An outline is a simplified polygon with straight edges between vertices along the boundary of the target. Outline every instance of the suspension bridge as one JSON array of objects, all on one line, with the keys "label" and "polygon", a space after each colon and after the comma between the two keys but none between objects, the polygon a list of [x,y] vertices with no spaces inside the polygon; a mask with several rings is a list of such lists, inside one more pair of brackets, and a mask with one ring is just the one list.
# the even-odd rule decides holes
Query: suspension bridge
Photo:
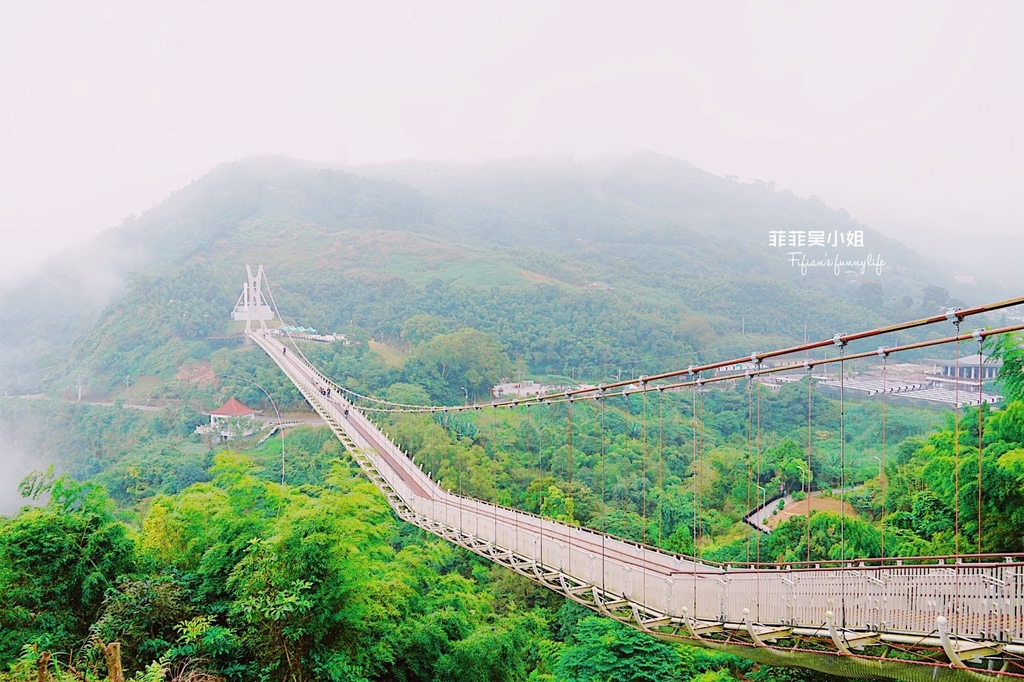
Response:
[{"label": "suspension bridge", "polygon": [[[961,323],[968,318],[1024,303],[1024,297],[853,334],[837,334],[830,339],[632,380],[474,406],[429,407],[392,404],[360,409],[354,401],[361,397],[333,381],[308,361],[297,344],[288,349],[264,324],[271,316],[262,292],[262,265],[255,277],[251,274],[234,316],[243,320],[246,304],[259,314],[247,318],[246,337],[266,352],[326,423],[401,519],[520,574],[599,613],[661,639],[726,651],[764,664],[804,668],[843,676],[917,680],[1024,679],[1024,555],[963,554],[947,557],[897,558],[845,558],[820,562],[719,564],[681,555],[593,530],[451,492],[443,488],[367,416],[374,411],[427,412],[514,408],[564,402],[570,412],[574,402],[647,392],[695,390],[717,381],[736,380],[736,374],[712,375],[713,370],[745,365],[741,378],[754,381],[765,375],[872,357],[883,360],[894,353],[972,340],[979,344],[987,337],[1024,329],[1024,325],[960,332]],[[907,329],[951,324],[955,335],[859,353],[847,353],[848,344]],[[765,360],[832,348],[833,357],[767,366]]]}]

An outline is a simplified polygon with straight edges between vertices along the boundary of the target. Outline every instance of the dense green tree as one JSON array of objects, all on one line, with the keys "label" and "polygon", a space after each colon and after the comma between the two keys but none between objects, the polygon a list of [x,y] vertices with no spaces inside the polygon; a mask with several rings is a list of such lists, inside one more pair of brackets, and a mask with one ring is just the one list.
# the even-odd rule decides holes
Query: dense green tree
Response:
[{"label": "dense green tree", "polygon": [[530,639],[534,639],[542,632],[544,622],[535,616],[512,613],[507,615],[500,624],[479,627],[453,644],[450,651],[438,660],[435,679],[451,680],[455,682],[513,682],[526,679],[531,660],[529,654]]},{"label": "dense green tree", "polygon": [[1019,333],[1001,334],[995,341],[992,354],[1003,362],[998,375],[998,382],[1005,393],[1008,402],[1019,401],[1024,401],[1024,340]]},{"label": "dense green tree", "polygon": [[675,648],[612,620],[589,615],[576,624],[570,639],[560,655],[556,669],[557,678],[569,682],[592,682],[596,680],[621,680],[627,682],[641,681],[658,682],[684,677],[683,661]]},{"label": "dense green tree", "polygon": [[839,514],[832,512],[813,512],[810,517],[795,516],[778,526],[762,543],[762,553],[772,562],[792,562],[808,560],[807,526],[810,525],[810,561],[816,561],[875,557],[880,555],[880,532],[874,525],[861,519],[850,516],[844,519]]},{"label": "dense green tree", "polygon": [[47,494],[50,498],[44,507],[24,507],[14,518],[0,522],[0,643],[0,665],[15,658],[25,643],[36,643],[50,650],[71,650],[82,643],[102,610],[106,591],[115,585],[117,578],[136,570],[136,551],[125,526],[115,521],[113,503],[96,484],[81,484],[64,477],[54,480],[36,476],[23,484],[23,490],[34,498]]},{"label": "dense green tree", "polygon": [[121,646],[122,662],[127,670],[139,670],[150,662],[165,656],[176,644],[179,638],[179,626],[196,613],[197,605],[191,602],[187,595],[188,586],[179,576],[167,574],[133,578],[122,575],[105,595],[102,613],[89,630],[104,642],[118,641]]},{"label": "dense green tree", "polygon": [[402,382],[397,382],[389,387],[384,395],[388,401],[405,405],[430,405],[430,397],[424,389],[419,385]]},{"label": "dense green tree", "polygon": [[415,346],[432,339],[436,336],[449,332],[450,323],[443,318],[427,314],[421,313],[412,316],[403,323],[401,335],[405,342],[411,346]]},{"label": "dense green tree", "polygon": [[511,364],[499,343],[486,334],[472,329],[464,329],[452,334],[438,335],[416,347],[410,355],[407,367],[409,374],[428,390],[434,398],[448,404],[457,403],[464,390],[474,399],[485,397],[492,386],[511,372]]}]

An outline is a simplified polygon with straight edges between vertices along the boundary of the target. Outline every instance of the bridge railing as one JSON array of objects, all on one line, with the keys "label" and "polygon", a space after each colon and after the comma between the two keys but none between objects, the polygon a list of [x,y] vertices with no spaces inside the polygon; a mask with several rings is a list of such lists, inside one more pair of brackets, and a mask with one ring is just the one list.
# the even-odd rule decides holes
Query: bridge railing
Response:
[{"label": "bridge railing", "polygon": [[[373,422],[363,415],[349,399],[345,398],[349,391],[337,384],[318,369],[302,355],[283,356],[275,349],[279,342],[262,337],[260,345],[266,351],[277,357],[286,357],[290,361],[297,362],[304,366],[310,374],[322,388],[329,388],[340,404],[340,408],[329,400],[320,401],[325,406],[333,410],[333,416],[337,419],[345,419],[344,408],[349,408],[348,418],[376,435],[372,442],[361,434],[349,432],[349,436],[358,440],[358,447],[378,450],[392,456],[405,473],[429,490],[434,485],[428,474],[414,464],[411,457],[395,445]],[[401,484],[400,480],[392,481],[388,483]]]},{"label": "bridge railing", "polygon": [[[1003,641],[1024,641],[1024,564],[1016,557],[1007,561],[981,564],[918,565],[829,568],[740,569],[718,574],[719,588],[704,582],[718,593],[721,604],[717,613],[696,609],[697,617],[734,622],[742,621],[744,608],[750,610],[750,618],[756,622],[799,624],[826,624],[826,612],[832,611],[839,626],[857,630],[915,633],[925,637],[936,630],[936,617],[945,616],[950,632],[958,636]],[[678,596],[671,612],[678,612],[692,601]],[[693,580],[694,575],[678,574],[675,579],[684,583]]]},{"label": "bridge railing", "polygon": [[600,533],[437,489],[433,498],[411,496],[407,501],[417,513],[521,555],[535,558],[541,564],[665,614],[680,616],[685,612],[700,620],[741,623],[746,616],[755,622],[826,628],[826,612],[833,612],[837,626],[855,630],[912,633],[923,637],[934,634],[937,616],[946,616],[952,635],[1006,641],[1024,641],[1024,565],[1018,556],[1003,557],[1003,561],[990,561],[991,557],[975,557],[976,563],[940,564],[938,558],[907,559],[900,566],[849,560],[840,566],[772,565],[724,568],[697,563],[669,553],[651,552],[638,543],[623,543]]},{"label": "bridge railing", "polygon": [[[697,561],[638,543],[443,490],[362,413],[343,400],[341,408],[327,400],[315,402],[328,406],[335,420],[345,419],[338,411],[350,407],[349,418],[361,428],[344,430],[415,513],[540,563],[547,569],[559,571],[658,612],[678,617],[685,613],[700,620],[739,623],[748,618],[755,622],[826,628],[827,612],[833,613],[837,626],[855,630],[910,633],[925,637],[934,634],[938,615],[947,618],[950,632],[960,637],[1024,642],[1024,562],[1021,555],[964,557],[951,563],[940,557],[869,559],[808,563],[723,565]],[[319,383],[338,391],[335,384],[302,359],[308,373]],[[398,470],[428,493],[421,496],[406,484]]]}]

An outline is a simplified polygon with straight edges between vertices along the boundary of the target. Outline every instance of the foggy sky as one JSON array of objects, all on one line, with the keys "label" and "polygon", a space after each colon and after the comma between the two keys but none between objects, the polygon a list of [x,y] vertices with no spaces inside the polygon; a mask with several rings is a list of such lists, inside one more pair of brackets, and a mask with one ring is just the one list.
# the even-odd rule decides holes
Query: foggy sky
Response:
[{"label": "foggy sky", "polygon": [[550,2],[266,2],[242,1],[153,3],[52,1],[6,4],[0,26],[0,189],[1,279],[22,273],[39,258],[137,214],[221,162],[265,152],[349,164],[411,158],[470,161],[528,154],[587,156],[645,149],[682,158],[716,174],[774,181],[801,196],[818,195],[829,205],[921,249],[925,231],[956,238],[981,233],[1024,235],[1016,204],[1024,178],[1021,136],[1024,3],[998,2]]}]

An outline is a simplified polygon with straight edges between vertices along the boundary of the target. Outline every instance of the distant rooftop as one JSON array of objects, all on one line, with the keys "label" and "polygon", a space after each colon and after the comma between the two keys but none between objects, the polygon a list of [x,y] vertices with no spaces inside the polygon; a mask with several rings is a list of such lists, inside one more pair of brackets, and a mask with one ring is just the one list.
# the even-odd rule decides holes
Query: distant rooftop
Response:
[{"label": "distant rooftop", "polygon": [[247,407],[235,398],[231,397],[228,401],[218,408],[208,413],[210,416],[225,417],[247,416],[256,414],[257,410]]}]

